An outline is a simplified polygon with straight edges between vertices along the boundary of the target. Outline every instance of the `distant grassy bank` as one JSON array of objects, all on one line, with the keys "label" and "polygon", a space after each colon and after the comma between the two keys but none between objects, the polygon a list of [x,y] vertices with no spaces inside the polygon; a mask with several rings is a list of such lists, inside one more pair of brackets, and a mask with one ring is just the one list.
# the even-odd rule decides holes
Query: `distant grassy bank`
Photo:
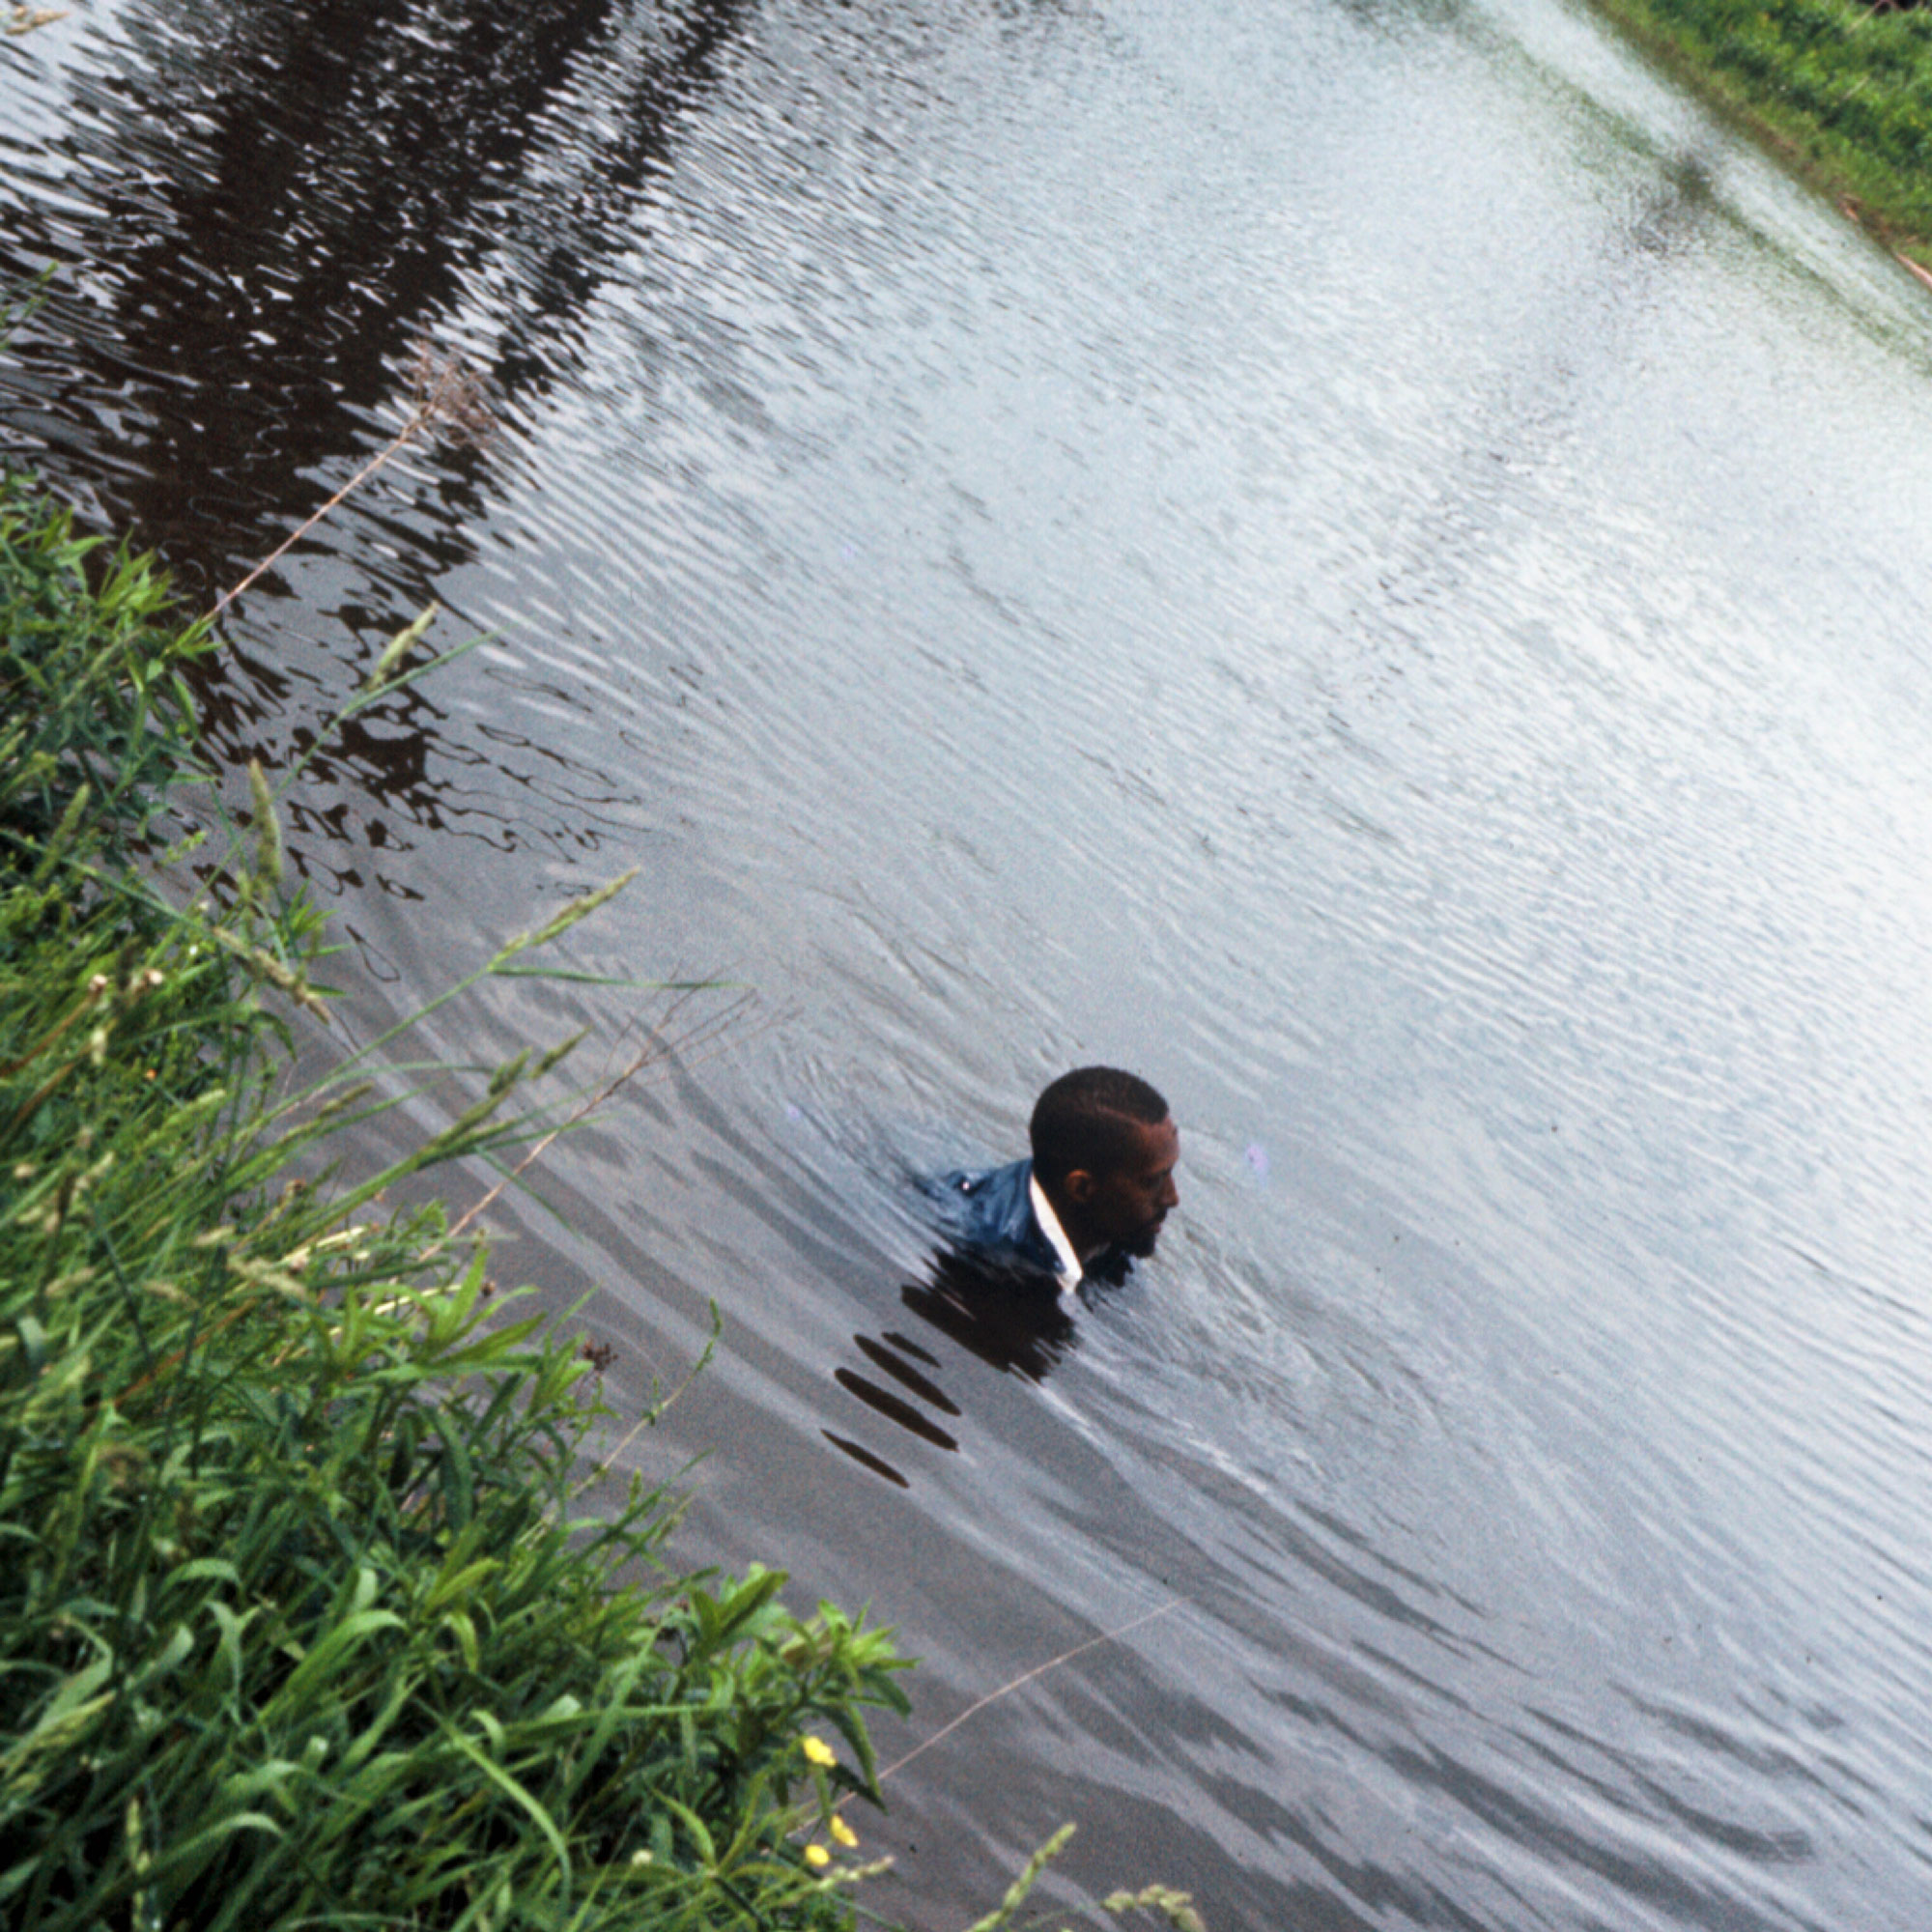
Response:
[{"label": "distant grassy bank", "polygon": [[1853,0],[1595,0],[1602,12],[1851,213],[1889,246],[1932,266],[1932,12],[1873,10]]}]

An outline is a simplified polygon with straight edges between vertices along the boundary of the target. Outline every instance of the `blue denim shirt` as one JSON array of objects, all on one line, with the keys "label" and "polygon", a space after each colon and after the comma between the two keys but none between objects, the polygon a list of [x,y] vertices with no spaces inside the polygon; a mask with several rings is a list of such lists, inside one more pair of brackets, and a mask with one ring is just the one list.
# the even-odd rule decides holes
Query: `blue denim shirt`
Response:
[{"label": "blue denim shirt", "polygon": [[1061,1272],[1058,1255],[1035,1216],[1030,1195],[1033,1162],[1028,1158],[986,1172],[958,1171],[940,1176],[928,1188],[938,1204],[947,1233],[961,1249],[994,1265],[1056,1279]]}]

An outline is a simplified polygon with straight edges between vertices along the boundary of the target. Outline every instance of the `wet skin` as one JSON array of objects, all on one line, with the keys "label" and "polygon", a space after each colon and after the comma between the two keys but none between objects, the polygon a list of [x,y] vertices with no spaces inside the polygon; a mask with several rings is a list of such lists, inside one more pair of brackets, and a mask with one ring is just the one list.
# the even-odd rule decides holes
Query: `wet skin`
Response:
[{"label": "wet skin", "polygon": [[1045,1189],[1081,1261],[1114,1247],[1142,1260],[1152,1255],[1167,1213],[1179,1203],[1174,1175],[1179,1155],[1179,1136],[1172,1117],[1153,1124],[1134,1123],[1132,1153],[1121,1165],[1102,1176],[1075,1168],[1057,1185]]}]

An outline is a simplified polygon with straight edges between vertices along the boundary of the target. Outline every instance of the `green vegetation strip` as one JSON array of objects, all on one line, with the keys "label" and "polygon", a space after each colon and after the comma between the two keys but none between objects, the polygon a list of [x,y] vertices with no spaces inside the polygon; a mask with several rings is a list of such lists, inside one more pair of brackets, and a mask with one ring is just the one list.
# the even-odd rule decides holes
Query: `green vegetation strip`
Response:
[{"label": "green vegetation strip", "polygon": [[143,562],[90,554],[65,518],[14,480],[0,485],[0,1921],[22,1932],[108,1927],[846,1927],[852,1864],[824,1845],[841,1791],[877,1795],[866,1711],[905,1708],[889,1639],[830,1606],[800,1620],[779,1603],[780,1576],[679,1577],[661,1560],[673,1500],[642,1485],[589,1508],[581,1453],[603,1414],[571,1341],[487,1289],[481,1250],[450,1239],[440,1208],[387,1215],[374,1200],[399,1173],[497,1145],[523,1063],[501,1070],[479,1104],[418,1154],[357,1186],[307,1185],[321,1143],[381,1102],[348,1083],[287,1098],[290,1001],[313,1000],[320,920],[282,881],[271,810],[190,905],[158,885],[170,792],[197,776],[192,709],[180,668],[208,639],[169,626],[162,584]]},{"label": "green vegetation strip", "polygon": [[1888,245],[1932,262],[1932,14],[1910,9],[1883,12],[1843,0],[1596,0],[1605,14],[1819,186],[1836,198]]}]

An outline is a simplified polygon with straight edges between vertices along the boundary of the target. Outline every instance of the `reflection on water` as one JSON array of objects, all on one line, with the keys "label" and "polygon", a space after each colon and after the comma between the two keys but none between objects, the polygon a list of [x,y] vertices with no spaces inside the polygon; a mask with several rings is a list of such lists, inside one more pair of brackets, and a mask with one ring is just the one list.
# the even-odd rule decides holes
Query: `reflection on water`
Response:
[{"label": "reflection on water", "polygon": [[[1039,1382],[1073,1346],[1075,1327],[1065,1299],[1037,1285],[986,1276],[958,1256],[937,1257],[930,1283],[905,1286],[900,1296],[908,1309],[992,1367]],[[1091,1306],[1096,1293],[1084,1283],[1077,1299]]]},{"label": "reflection on water", "polygon": [[[287,505],[304,503],[318,469],[366,445],[371,414],[389,403],[418,343],[441,338],[462,302],[467,349],[519,419],[570,369],[582,312],[634,237],[632,214],[683,113],[711,82],[742,6],[700,0],[670,15],[615,0],[540,0],[509,9],[424,0],[298,0],[271,8],[215,0],[192,11],[127,5],[105,10],[105,38],[30,152],[32,174],[61,194],[10,193],[0,261],[16,277],[53,262],[70,266],[47,315],[15,350],[64,471],[157,544],[201,591],[215,592],[280,536]],[[442,465],[438,530],[452,547],[424,560],[434,570],[464,558],[464,528],[480,505],[476,465]],[[599,111],[579,111],[593,73]]]},{"label": "reflection on water", "polygon": [[[1038,1383],[1073,1347],[1076,1330],[1065,1301],[1052,1283],[990,1266],[973,1257],[942,1250],[932,1258],[929,1280],[906,1284],[900,1291],[904,1308],[989,1367]],[[936,1357],[899,1332],[888,1330],[876,1339],[860,1333],[851,1339],[863,1357],[898,1386],[896,1392],[843,1365],[833,1372],[836,1382],[876,1413],[936,1448],[956,1452],[959,1441],[925,1411],[959,1419],[962,1409],[929,1375],[941,1366]],[[860,1463],[904,1488],[908,1479],[886,1459],[828,1429],[824,1436]],[[1096,1293],[1083,1285],[1078,1299],[1091,1306]]]},{"label": "reflection on water", "polygon": [[[633,241],[635,213],[684,114],[704,95],[744,9],[736,0],[700,0],[672,14],[610,0],[546,0],[509,9],[421,0],[295,0],[270,9],[219,0],[190,13],[130,5],[108,10],[102,44],[25,153],[25,179],[0,190],[0,275],[19,285],[50,264],[67,269],[13,347],[11,441],[166,558],[188,599],[210,605],[384,440],[426,344],[458,350],[485,376],[495,410],[521,424],[574,369],[582,314]],[[606,812],[634,799],[620,782],[504,728],[458,729],[433,695],[412,688],[337,732],[312,768],[333,797],[298,810],[298,864],[345,888],[414,895],[395,874],[319,856],[319,842],[409,849],[415,836],[465,832],[505,849],[516,836],[463,775],[476,765]],[[362,585],[334,613],[361,666],[428,596],[427,585],[476,556],[471,531],[491,493],[489,455],[460,442],[438,451],[421,515],[391,535],[408,560],[369,609]],[[289,666],[282,644],[231,627],[229,653],[205,672],[202,698],[213,742],[228,763],[308,753],[331,708],[312,692],[329,674]]]},{"label": "reflection on water", "polygon": [[[1066,1889],[1158,1879],[1197,1891],[1215,1927],[1845,1928],[1917,1923],[1932,1860],[1925,1805],[1932,1238],[1927,599],[1932,599],[1931,340],[1918,289],[1556,0],[869,5],[303,0],[277,8],[101,0],[0,47],[0,264],[61,267],[50,304],[0,361],[0,439],[165,554],[208,603],[395,433],[419,344],[478,369],[501,428],[484,450],[415,444],[243,601],[208,700],[223,756],[315,757],[292,803],[291,849],[361,952],[342,1025],[372,1035],[583,888],[639,864],[640,884],[571,937],[576,966],[624,983],[721,970],[758,1010],[547,1153],[541,1203],[500,1201],[500,1261],[582,1316],[621,1413],[678,1381],[722,1308],[722,1354],[636,1452],[659,1475],[698,1450],[691,1548],[791,1566],[799,1593],[869,1603],[923,1660],[912,1744],[1021,1677],[894,1782],[881,1909],[954,1924],[1063,1817],[1082,1820]],[[938,1257],[908,1176],[984,1163],[1050,1072],[1094,1060],[1147,1068],[1187,1124],[1191,1185],[1152,1264],[1074,1307],[986,1288]],[[465,1065],[661,1009],[587,982],[515,981],[437,1012],[419,1051]],[[434,595],[475,652],[318,740],[376,651]]]}]

